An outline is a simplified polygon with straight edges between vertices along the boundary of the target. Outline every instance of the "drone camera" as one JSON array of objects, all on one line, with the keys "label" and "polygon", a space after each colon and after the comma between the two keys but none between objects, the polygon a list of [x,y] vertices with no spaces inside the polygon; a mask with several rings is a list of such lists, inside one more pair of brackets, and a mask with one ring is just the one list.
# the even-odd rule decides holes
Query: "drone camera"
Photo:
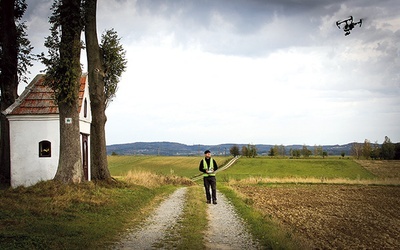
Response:
[{"label": "drone camera", "polygon": [[342,20],[336,21],[336,26],[340,29],[342,28],[344,30],[345,34],[345,36],[347,36],[349,35],[351,30],[352,30],[358,23],[360,28],[362,24],[362,20],[361,18],[358,22],[354,22],[353,20],[353,16],[349,16],[349,18]]}]

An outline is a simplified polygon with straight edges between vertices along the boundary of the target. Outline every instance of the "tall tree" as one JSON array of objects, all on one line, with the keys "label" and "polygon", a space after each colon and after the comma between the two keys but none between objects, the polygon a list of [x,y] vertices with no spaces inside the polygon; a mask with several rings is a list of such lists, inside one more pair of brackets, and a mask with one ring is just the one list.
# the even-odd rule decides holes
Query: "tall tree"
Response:
[{"label": "tall tree", "polygon": [[238,146],[236,145],[235,145],[231,147],[230,150],[230,154],[234,156],[235,157],[239,155],[240,155],[240,151]]},{"label": "tall tree", "polygon": [[273,157],[276,156],[275,147],[271,147],[268,153],[268,157],[269,156]]},{"label": "tall tree", "polygon": [[81,0],[56,0],[52,6],[53,14],[50,18],[51,28],[51,36],[48,37],[45,44],[49,49],[50,58],[45,58],[42,55],[42,60],[47,67],[46,72],[45,83],[52,87],[55,92],[55,99],[59,107],[60,129],[60,152],[58,168],[54,179],[67,183],[80,183],[84,178],[81,156],[79,120],[79,97],[78,99],[81,74],[80,59],[80,53],[82,45],[80,39],[83,26],[81,4]]},{"label": "tall tree", "polygon": [[247,147],[243,145],[241,151],[242,156],[244,156],[248,157],[249,152],[248,154],[248,148]]},{"label": "tall tree", "polygon": [[400,160],[400,143],[396,143],[394,144],[395,150],[395,154],[394,159],[396,160]]},{"label": "tall tree", "polygon": [[255,158],[257,155],[257,149],[255,145],[253,144],[249,144],[247,148],[247,153],[248,153],[247,157],[250,157]]},{"label": "tall tree", "polygon": [[106,148],[106,139],[105,126],[107,119],[105,112],[107,105],[115,95],[119,79],[126,66],[125,53],[119,42],[118,36],[114,30],[108,30],[102,37],[101,46],[99,46],[97,35],[96,22],[97,0],[85,0],[84,8],[85,10],[85,32],[86,48],[88,63],[88,74],[92,116],[90,145],[91,147],[91,175],[92,179],[106,180],[111,178],[108,166]]},{"label": "tall tree", "polygon": [[362,144],[360,143],[354,142],[353,144],[352,142],[351,155],[354,157],[358,160],[358,158],[359,160],[362,153]]},{"label": "tall tree", "polygon": [[388,136],[385,136],[384,142],[383,143],[381,149],[382,158],[386,160],[393,160],[395,157],[395,145],[393,144]]},{"label": "tall tree", "polygon": [[299,149],[296,149],[292,150],[293,157],[298,158],[300,158],[301,154],[301,150]]},{"label": "tall tree", "polygon": [[301,153],[303,156],[303,157],[307,158],[312,154],[311,150],[308,149],[306,145],[303,145],[302,148]]},{"label": "tall tree", "polygon": [[106,119],[105,111],[106,107],[106,99],[104,91],[105,87],[104,80],[104,69],[101,50],[98,42],[96,24],[97,0],[85,0],[84,8],[85,10],[85,31],[86,49],[88,64],[88,69],[89,91],[90,95],[92,116],[90,145],[91,149],[91,175],[92,179],[107,179],[112,178],[108,168],[106,149],[105,127]]},{"label": "tall tree", "polygon": [[274,145],[273,150],[274,155],[272,156],[280,156],[279,147],[278,145]]},{"label": "tall tree", "polygon": [[1,122],[0,135],[0,180],[9,183],[10,179],[10,149],[9,122],[1,112],[13,104],[18,96],[17,92],[19,82],[26,81],[24,74],[29,71],[26,70],[31,64],[32,57],[31,52],[32,48],[25,32],[26,28],[26,24],[20,21],[27,7],[25,0],[0,0],[0,89],[1,93],[0,104],[0,118]]},{"label": "tall tree", "polygon": [[372,148],[370,157],[375,160],[381,157],[381,149],[379,144],[377,140],[373,145],[372,143]]},{"label": "tall tree", "polygon": [[368,160],[370,158],[372,149],[370,141],[367,139],[365,139],[362,149],[362,154],[364,157],[364,158]]},{"label": "tall tree", "polygon": [[283,157],[287,156],[286,155],[286,149],[284,145],[282,143],[279,147],[279,155]]},{"label": "tall tree", "polygon": [[314,152],[314,156],[322,156],[323,150],[323,148],[320,144],[319,146],[315,145],[314,146],[314,150],[313,148]]}]

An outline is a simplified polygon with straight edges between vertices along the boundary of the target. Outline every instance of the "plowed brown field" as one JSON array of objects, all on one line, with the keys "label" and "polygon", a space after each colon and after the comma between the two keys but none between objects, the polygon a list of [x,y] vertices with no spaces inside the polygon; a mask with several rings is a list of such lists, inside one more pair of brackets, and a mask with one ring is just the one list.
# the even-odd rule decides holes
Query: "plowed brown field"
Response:
[{"label": "plowed brown field", "polygon": [[[304,242],[316,249],[400,249],[400,186],[385,186],[318,184],[272,184],[262,186],[239,184],[233,187],[248,198],[256,208],[266,216],[274,218]],[[356,162],[376,176],[378,180],[392,180],[392,183],[400,183],[400,161],[385,161],[357,160]]]},{"label": "plowed brown field", "polygon": [[265,216],[270,216],[278,220],[298,237],[316,249],[400,249],[400,186],[328,185],[318,184],[286,185],[282,184],[270,186],[238,185],[235,189],[246,196]]}]

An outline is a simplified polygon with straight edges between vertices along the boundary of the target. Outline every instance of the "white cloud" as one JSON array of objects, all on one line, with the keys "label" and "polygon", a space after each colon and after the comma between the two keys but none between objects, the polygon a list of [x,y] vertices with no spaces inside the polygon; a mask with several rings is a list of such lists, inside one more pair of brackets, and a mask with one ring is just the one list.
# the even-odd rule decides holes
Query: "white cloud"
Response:
[{"label": "white cloud", "polygon": [[[117,30],[127,51],[128,67],[121,80],[116,98],[107,110],[107,139],[109,144],[138,141],[173,141],[191,144],[213,144],[229,142],[242,143],[303,144],[328,144],[345,143],[367,139],[382,141],[387,134],[393,141],[399,141],[400,104],[399,49],[400,19],[397,14],[399,9],[397,1],[344,1],[328,4],[306,1],[214,1],[210,2],[196,1],[103,1],[99,1],[98,33],[110,28]],[[29,21],[33,42],[40,45],[40,39],[46,31],[46,5],[40,1],[40,6],[30,13]],[[356,27],[350,36],[346,35],[333,24],[338,20],[353,14],[355,19],[367,16],[362,27]]]}]

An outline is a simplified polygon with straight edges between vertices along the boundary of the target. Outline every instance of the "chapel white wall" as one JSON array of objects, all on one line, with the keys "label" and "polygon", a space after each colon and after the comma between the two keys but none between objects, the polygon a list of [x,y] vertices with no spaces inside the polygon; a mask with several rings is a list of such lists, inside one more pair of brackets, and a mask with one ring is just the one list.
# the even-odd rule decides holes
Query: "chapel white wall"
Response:
[{"label": "chapel white wall", "polygon": [[[11,166],[11,185],[12,187],[33,185],[40,181],[53,179],[57,171],[59,155],[59,122],[58,115],[57,115],[42,121],[39,116],[31,119],[25,119],[9,117],[10,125],[10,139],[12,142],[10,146]],[[51,142],[51,157],[39,157],[39,142],[44,141],[45,140]]]}]

